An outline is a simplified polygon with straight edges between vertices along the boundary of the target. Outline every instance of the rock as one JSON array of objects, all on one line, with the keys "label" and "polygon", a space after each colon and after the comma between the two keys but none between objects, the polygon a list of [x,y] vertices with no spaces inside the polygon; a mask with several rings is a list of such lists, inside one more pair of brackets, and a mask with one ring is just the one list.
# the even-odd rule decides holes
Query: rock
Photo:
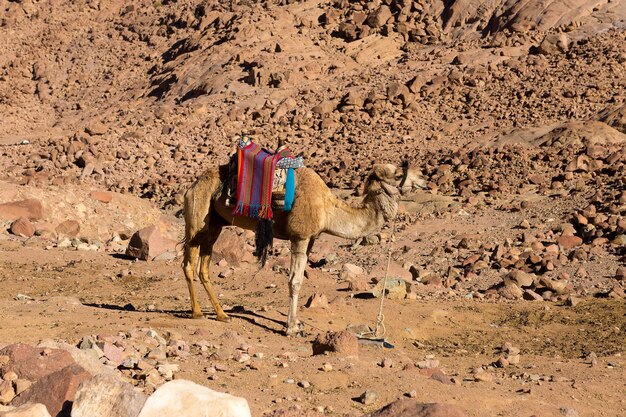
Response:
[{"label": "rock", "polygon": [[564,33],[555,33],[546,35],[540,44],[538,48],[539,53],[543,55],[548,55],[560,53],[565,52],[569,49],[569,41],[567,37]]},{"label": "rock", "polygon": [[[399,278],[387,278],[385,283],[384,292],[386,298],[400,300],[405,298],[410,289],[411,284],[404,280]],[[372,293],[375,297],[380,298],[383,293],[383,281],[381,280],[375,287],[372,291]]]},{"label": "rock", "polygon": [[1,204],[0,205],[0,219],[11,220],[15,220],[21,217],[24,217],[32,221],[43,219],[43,207],[41,201],[34,199],[27,199],[25,200]]},{"label": "rock", "polygon": [[12,370],[21,378],[33,381],[38,380],[62,369],[74,363],[72,356],[66,351],[58,349],[48,349],[47,351],[42,348],[35,348],[31,346],[23,344],[14,344],[6,347],[0,351],[0,355],[6,355],[9,359],[8,364],[2,367],[2,374]]},{"label": "rock", "polygon": [[314,293],[308,300],[305,305],[305,307],[310,308],[324,308],[328,307],[328,300],[325,294],[322,294]]},{"label": "rock", "polygon": [[109,203],[112,201],[113,195],[111,192],[105,191],[94,191],[90,193],[90,197],[95,200],[99,201],[103,203]]},{"label": "rock", "polygon": [[0,417],[51,417],[45,405],[37,403],[38,404],[29,403],[5,412],[0,411]]},{"label": "rock", "polygon": [[11,382],[9,381],[0,381],[0,405],[10,404],[15,397],[16,393]]},{"label": "rock", "polygon": [[523,295],[522,289],[516,285],[512,283],[506,283],[505,285],[498,289],[498,294],[503,297],[507,299],[513,300],[521,298]]},{"label": "rock", "polygon": [[216,263],[225,258],[228,264],[236,267],[240,265],[241,261],[246,256],[246,240],[244,236],[237,234],[237,232],[231,229],[226,228],[220,235],[213,248],[213,258]]},{"label": "rock", "polygon": [[567,280],[554,280],[543,276],[540,280],[540,284],[560,295],[564,294],[568,292],[567,286],[568,282]]},{"label": "rock", "polygon": [[574,307],[579,304],[582,300],[581,298],[571,295],[569,295],[566,301],[566,305]]},{"label": "rock", "polygon": [[100,347],[105,357],[110,361],[117,366],[121,365],[125,359],[125,355],[124,350],[108,342],[103,342]]},{"label": "rock", "polygon": [[520,287],[528,287],[533,286],[535,278],[535,274],[530,274],[520,270],[513,270],[504,276],[504,280],[505,284],[511,282],[509,283],[515,284]]},{"label": "rock", "polygon": [[215,391],[186,380],[173,380],[162,385],[148,398],[138,417],[186,416],[191,417],[211,416],[230,417],[251,417],[248,404],[246,399]]},{"label": "rock", "polygon": [[79,384],[92,376],[80,366],[74,363],[44,377],[36,381],[29,389],[24,392],[13,401],[11,405],[22,405],[31,402],[44,404],[50,413],[55,416],[68,416],[70,412],[72,402]]},{"label": "rock", "polygon": [[11,223],[10,229],[11,233],[17,236],[26,237],[32,237],[35,233],[35,228],[33,224],[25,217],[21,217]]},{"label": "rock", "polygon": [[402,417],[406,416],[415,417],[469,417],[464,411],[453,405],[437,403],[421,403],[414,399],[405,398],[396,401],[375,412],[369,414],[369,417]]},{"label": "rock", "polygon": [[360,292],[366,292],[370,290],[370,285],[368,281],[365,277],[361,276],[357,277],[355,277],[348,280],[348,289],[349,291]]},{"label": "rock", "polygon": [[49,350],[60,349],[70,354],[72,359],[92,375],[103,374],[108,374],[115,375],[116,371],[105,365],[96,358],[92,354],[67,343],[48,340],[43,340],[38,344],[37,348],[46,348]]},{"label": "rock", "polygon": [[348,263],[345,264],[343,264],[342,269],[340,273],[340,278],[345,280],[349,280],[362,275],[364,274],[364,269],[356,265]]},{"label": "rock", "polygon": [[618,267],[615,274],[615,278],[618,280],[625,280],[626,278],[626,268],[624,267]]},{"label": "rock", "polygon": [[105,124],[96,121],[91,123],[85,127],[85,132],[92,136],[96,136],[103,135],[107,132],[108,128]]},{"label": "rock", "polygon": [[376,402],[378,398],[378,394],[374,391],[370,390],[366,390],[363,394],[360,395],[358,399],[362,404],[366,405],[370,405]]},{"label": "rock", "polygon": [[366,22],[370,27],[375,28],[379,28],[385,25],[390,18],[392,18],[392,14],[390,9],[387,5],[382,5],[371,13],[367,18]]},{"label": "rock", "polygon": [[574,409],[569,407],[561,407],[560,410],[561,415],[562,415],[565,417],[579,417],[579,413]]},{"label": "rock", "polygon": [[354,334],[348,331],[345,330],[336,332],[329,331],[323,336],[319,334],[312,343],[313,355],[323,354],[326,352],[335,352],[347,356],[358,356],[359,350],[358,340]]},{"label": "rock", "polygon": [[175,250],[175,242],[168,239],[162,235],[160,229],[154,225],[142,229],[136,232],[131,238],[127,247],[126,254],[133,257],[144,260],[150,260],[163,253]]},{"label": "rock", "polygon": [[72,238],[77,237],[80,231],[80,225],[77,221],[73,220],[66,220],[58,225],[55,229],[56,233],[60,236],[66,236]]},{"label": "rock", "polygon": [[109,375],[97,375],[81,383],[76,393],[71,413],[71,417],[136,417],[140,412],[146,400],[146,396],[133,388],[133,386],[116,377]]},{"label": "rock", "polygon": [[474,380],[478,382],[492,382],[494,378],[492,374],[488,372],[482,371],[478,372],[474,375]]},{"label": "rock", "polygon": [[559,246],[563,249],[571,249],[575,247],[580,246],[583,242],[582,238],[578,237],[579,236],[567,235],[561,235],[563,236],[559,236],[556,240]]}]

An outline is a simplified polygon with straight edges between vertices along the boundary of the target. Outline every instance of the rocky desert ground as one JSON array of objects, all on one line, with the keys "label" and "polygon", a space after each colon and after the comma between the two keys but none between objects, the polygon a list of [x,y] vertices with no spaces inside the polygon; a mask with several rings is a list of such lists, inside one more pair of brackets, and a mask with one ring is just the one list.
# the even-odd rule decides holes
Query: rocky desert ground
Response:
[{"label": "rocky desert ground", "polygon": [[[0,416],[148,416],[142,402],[170,380],[186,380],[245,399],[253,416],[626,416],[626,298],[626,3],[622,0],[410,0],[259,1],[171,0],[122,2],[107,0],[0,0],[0,313]],[[242,130],[269,149],[282,140],[323,178],[334,194],[356,206],[362,198],[364,181],[374,162],[408,163],[426,178],[427,188],[402,194],[397,217],[377,233],[354,242],[323,234],[310,255],[298,313],[305,330],[298,338],[283,335],[288,302],[289,244],[276,240],[268,265],[260,269],[254,257],[254,233],[227,227],[216,244],[209,275],[232,322],[217,322],[205,292],[199,293],[206,317],[192,320],[188,289],[182,271],[183,193],[205,169],[227,161]],[[97,415],[84,394],[105,380],[124,391],[126,406]],[[354,336],[375,328],[388,261],[388,293],[383,303],[385,344]],[[131,237],[136,235],[144,250],[127,255]]]}]

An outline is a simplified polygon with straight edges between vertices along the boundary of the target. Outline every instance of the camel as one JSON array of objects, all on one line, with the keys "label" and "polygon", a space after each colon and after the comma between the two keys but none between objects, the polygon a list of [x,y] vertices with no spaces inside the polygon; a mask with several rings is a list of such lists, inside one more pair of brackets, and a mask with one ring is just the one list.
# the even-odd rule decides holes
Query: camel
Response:
[{"label": "camel", "polygon": [[[425,182],[418,171],[408,168],[404,169],[390,164],[375,164],[366,180],[364,196],[360,207],[352,207],[333,195],[324,182],[314,170],[307,168],[296,169],[296,194],[291,212],[275,210],[272,229],[274,238],[291,241],[291,260],[289,276],[289,289],[290,299],[286,329],[286,335],[295,335],[300,329],[297,314],[299,292],[303,282],[305,266],[315,241],[321,233],[325,233],[348,239],[357,239],[369,235],[382,227],[385,222],[396,216],[399,196],[398,185],[405,191],[412,188],[424,188]],[[199,278],[210,299],[218,321],[230,321],[229,316],[223,311],[209,278],[209,268],[213,246],[225,226],[233,225],[244,229],[255,230],[257,221],[248,217],[234,216],[232,207],[226,205],[227,194],[223,185],[228,176],[228,166],[224,165],[207,170],[190,186],[184,197],[184,210],[185,228],[183,268],[191,299],[192,318],[204,317],[193,287],[194,274],[199,260]]]}]

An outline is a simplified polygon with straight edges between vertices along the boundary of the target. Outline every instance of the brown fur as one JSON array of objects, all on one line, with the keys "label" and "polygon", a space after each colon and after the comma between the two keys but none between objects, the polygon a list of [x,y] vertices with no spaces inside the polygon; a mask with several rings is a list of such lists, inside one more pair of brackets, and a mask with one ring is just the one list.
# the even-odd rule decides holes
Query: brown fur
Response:
[{"label": "brown fur", "polygon": [[[296,194],[291,212],[276,210],[274,214],[273,233],[275,238],[290,240],[292,256],[289,279],[290,287],[290,306],[287,325],[287,334],[298,331],[296,316],[298,295],[303,279],[306,261],[316,238],[323,232],[342,237],[354,239],[373,233],[396,214],[398,192],[396,188],[402,177],[402,171],[394,166],[378,164],[374,166],[367,180],[365,190],[366,194],[361,206],[356,208],[349,206],[334,196],[319,176],[312,169],[302,168],[296,170]],[[233,225],[250,230],[255,230],[258,221],[246,217],[232,216],[232,208],[225,205],[226,193],[221,192],[223,183],[227,177],[227,166],[206,170],[185,193],[184,206],[185,230],[185,253],[183,266],[190,293],[193,317],[201,317],[202,313],[193,289],[193,279],[198,261],[200,262],[199,274],[200,280],[208,294],[219,320],[225,321],[229,318],[223,311],[209,280],[209,267],[213,245],[225,225]]]}]

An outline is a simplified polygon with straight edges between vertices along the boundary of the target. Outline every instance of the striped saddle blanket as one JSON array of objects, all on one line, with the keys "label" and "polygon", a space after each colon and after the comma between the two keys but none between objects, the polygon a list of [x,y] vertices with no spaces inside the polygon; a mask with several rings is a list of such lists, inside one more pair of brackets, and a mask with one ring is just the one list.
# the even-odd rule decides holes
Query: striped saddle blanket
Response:
[{"label": "striped saddle blanket", "polygon": [[290,212],[295,196],[295,169],[303,166],[301,157],[296,158],[288,148],[284,146],[274,153],[267,150],[252,142],[240,143],[237,152],[237,156],[233,159],[236,164],[236,168],[231,165],[231,172],[237,172],[229,186],[229,197],[227,201],[230,205],[234,205],[233,214],[261,219],[272,219],[274,208]]}]

